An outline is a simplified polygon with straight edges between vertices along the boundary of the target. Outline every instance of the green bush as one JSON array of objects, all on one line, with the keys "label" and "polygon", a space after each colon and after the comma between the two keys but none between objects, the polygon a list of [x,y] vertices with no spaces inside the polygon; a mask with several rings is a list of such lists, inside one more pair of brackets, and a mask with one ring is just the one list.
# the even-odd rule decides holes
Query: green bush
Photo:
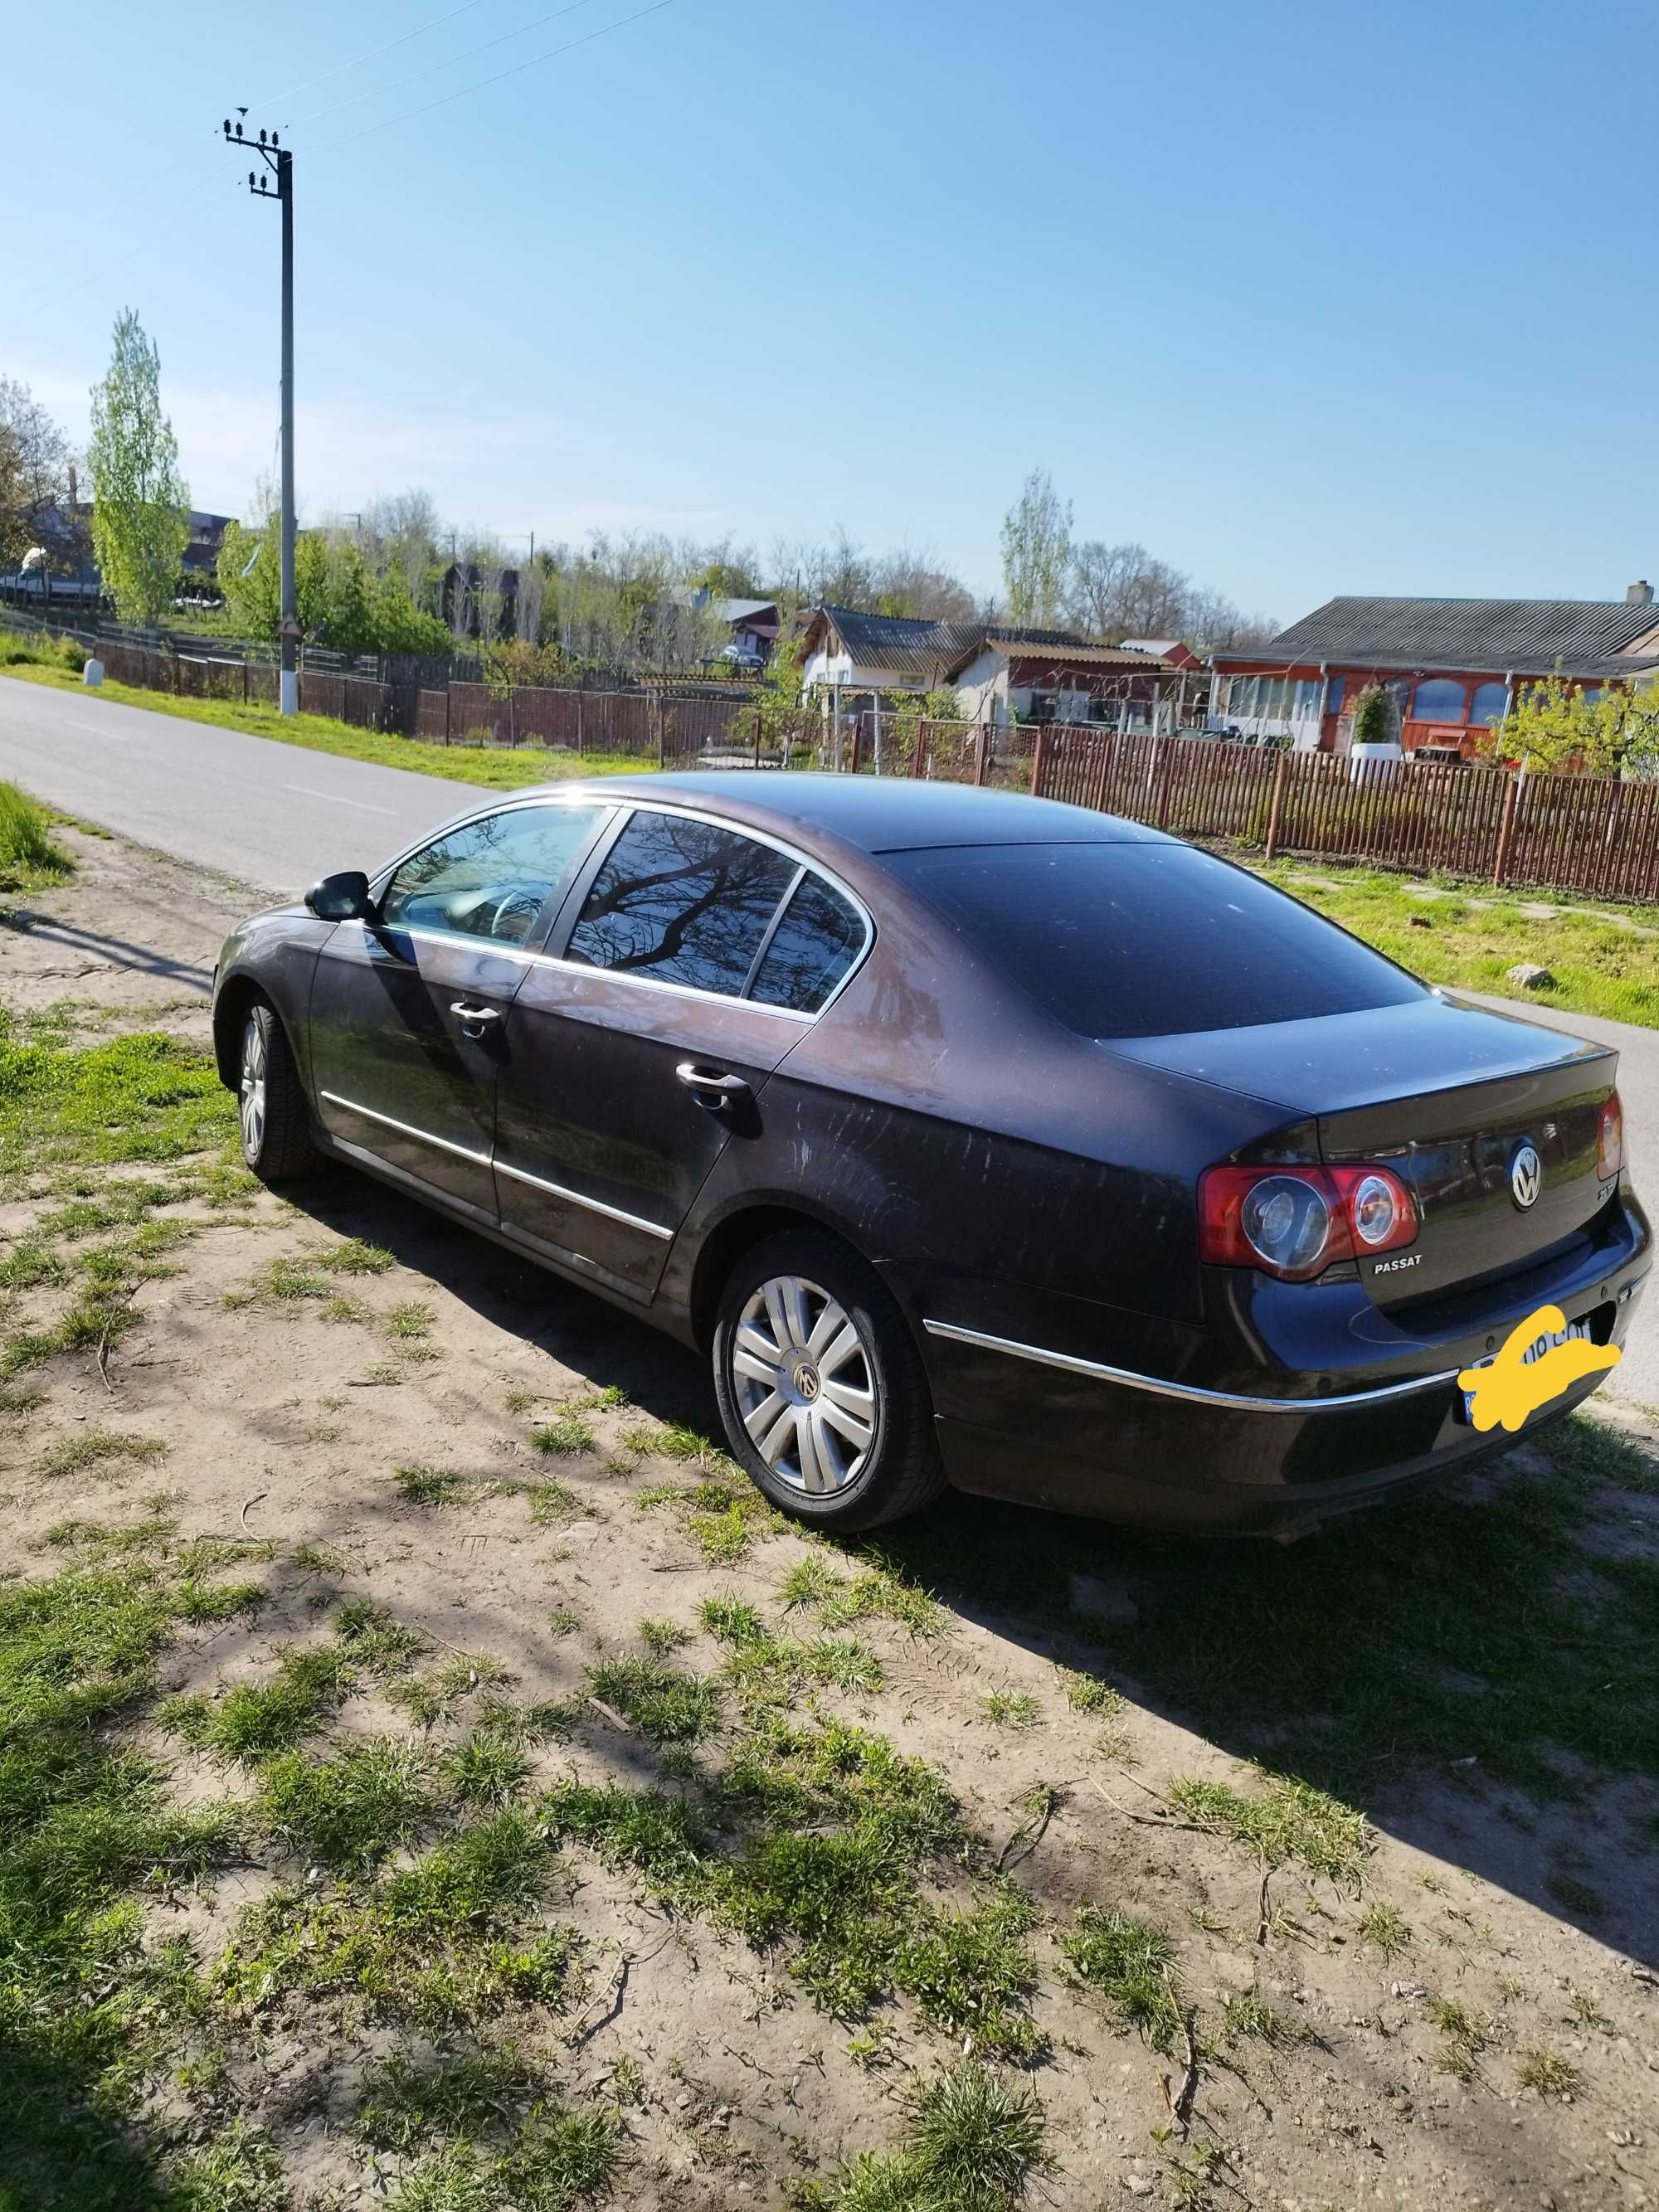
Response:
[{"label": "green bush", "polygon": [[54,639],[43,633],[25,635],[9,631],[0,631],[0,665],[35,665],[65,668],[76,674],[82,673],[88,651],[70,639]]}]

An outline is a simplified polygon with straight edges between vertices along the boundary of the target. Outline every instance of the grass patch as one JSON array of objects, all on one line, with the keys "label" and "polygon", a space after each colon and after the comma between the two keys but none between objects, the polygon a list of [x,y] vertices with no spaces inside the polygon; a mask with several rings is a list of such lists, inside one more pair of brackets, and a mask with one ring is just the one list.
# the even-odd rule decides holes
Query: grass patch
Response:
[{"label": "grass patch", "polygon": [[211,1056],[164,1034],[141,1032],[76,1048],[43,1040],[20,1042],[10,1018],[0,1011],[0,1175],[13,1176],[25,1169],[38,1172],[56,1165],[172,1161],[227,1141],[235,1129],[235,1102],[220,1084]]},{"label": "grass patch", "polygon": [[214,1976],[216,1990],[236,2012],[252,2017],[286,1997],[338,2003],[367,2021],[411,2024],[434,2033],[476,2023],[521,2003],[561,2006],[573,1984],[577,1944],[574,1929],[534,1918],[545,1870],[545,1847],[526,1814],[511,1808],[463,1828],[403,1870],[381,1875],[374,1883],[325,1893],[283,1890],[240,1915]]},{"label": "grass patch", "polygon": [[394,1341],[402,1344],[420,1343],[428,1337],[435,1322],[435,1312],[430,1304],[422,1301],[405,1301],[389,1308],[385,1317],[386,1332]]},{"label": "grass patch", "polygon": [[1169,1788],[1169,1802],[1182,1816],[1213,1832],[1231,1837],[1252,1848],[1270,1868],[1292,1862],[1335,1880],[1355,1881],[1376,1840],[1364,1816],[1305,1783],[1267,1778],[1263,1789],[1249,1797],[1224,1784],[1195,1779],[1178,1780]]},{"label": "grass patch", "polygon": [[1577,2095],[1582,2090],[1584,2078],[1581,2069],[1556,2051],[1547,2046],[1534,2046],[1523,2051],[1517,2064],[1516,2077],[1521,2087],[1547,2096]]},{"label": "grass patch", "polygon": [[[283,718],[275,708],[233,701],[195,699],[132,686],[106,678],[98,697],[216,727],[240,731],[294,746],[448,780],[509,790],[536,782],[635,772],[656,767],[654,761],[631,756],[580,756],[531,747],[507,748],[465,743],[440,745],[358,727],[310,713]],[[80,678],[51,664],[6,665],[0,673],[81,693]]]},{"label": "grass patch", "polygon": [[567,1413],[537,1426],[532,1432],[532,1443],[538,1452],[549,1455],[574,1455],[590,1450],[595,1443],[594,1433],[590,1425],[578,1415]]},{"label": "grass patch", "polygon": [[1376,1903],[1368,1906],[1359,1917],[1357,1925],[1359,1937],[1376,1948],[1386,1960],[1400,1955],[1408,1948],[1413,1938],[1408,1923],[1396,1908],[1386,1903]]},{"label": "grass patch", "polygon": [[635,1498],[636,1507],[646,1512],[672,1505],[684,1529],[708,1559],[726,1564],[746,1555],[757,1536],[782,1533],[788,1524],[745,1480],[709,1478],[693,1485],[663,1485],[641,1490]]},{"label": "grass patch", "polygon": [[296,1751],[270,1758],[263,1771],[253,1815],[290,1853],[339,1873],[362,1874],[411,1842],[433,1812],[433,1792],[418,1760],[405,1748],[381,1739],[349,1746],[331,1760],[313,1763]]},{"label": "grass patch", "polygon": [[549,2104],[529,2118],[510,2151],[493,2152],[459,2141],[416,2168],[392,2202],[392,2212],[573,2212],[608,2201],[624,2162],[624,2142],[619,2118],[612,2107],[594,2104],[559,2110]]},{"label": "grass patch", "polygon": [[[1651,1026],[1659,1024],[1659,939],[1653,908],[1586,908],[1555,893],[1495,892],[1446,878],[1404,876],[1305,860],[1281,862],[1259,872],[1431,983],[1472,989]],[[1505,979],[1508,968],[1522,961],[1546,967],[1555,981],[1540,991],[1519,993]],[[1523,911],[1528,904],[1547,904],[1559,909],[1547,919]],[[1426,888],[1446,895],[1430,898],[1412,895]]]},{"label": "grass patch", "polygon": [[720,1704],[719,1690],[712,1682],[687,1674],[661,1660],[609,1661],[590,1669],[586,1681],[590,1694],[620,1714],[629,1723],[659,1744],[695,1743],[708,1736],[720,1723]]},{"label": "grass patch", "polygon": [[1274,2048],[1288,2048],[1313,2040],[1313,2032],[1306,2022],[1276,2009],[1255,1992],[1237,1991],[1228,1996],[1222,2007],[1223,2030],[1230,2039],[1254,2039]]},{"label": "grass patch", "polygon": [[1168,2053],[1181,2021],[1170,1984],[1175,1953],[1170,1937],[1154,1924],[1134,1915],[1085,1903],[1077,1909],[1072,1929],[1058,1940],[1069,1979],[1103,1996],[1121,2025],[1136,2028],[1156,2050]]},{"label": "grass patch", "polygon": [[92,1467],[116,1463],[132,1465],[152,1464],[166,1456],[168,1448],[162,1439],[89,1428],[64,1437],[41,1455],[35,1465],[35,1474],[48,1480],[80,1473]]},{"label": "grass patch", "polygon": [[1442,1997],[1430,2000],[1427,2014],[1442,2038],[1437,2063],[1441,2070],[1466,2084],[1474,2080],[1480,2071],[1478,2061],[1491,2042],[1492,2022],[1486,2014],[1459,2000]]},{"label": "grass patch", "polygon": [[51,836],[53,815],[10,782],[0,781],[0,891],[9,892],[41,889],[63,882],[74,872],[75,860]]},{"label": "grass patch", "polygon": [[793,1567],[779,1586],[779,1595],[787,1609],[812,1608],[826,1627],[843,1626],[870,1619],[889,1619],[917,1637],[930,1638],[944,1632],[950,1621],[945,1608],[899,1566],[884,1559],[852,1577],[838,1575],[815,1554]]},{"label": "grass patch", "polygon": [[885,1673],[878,1656],[856,1638],[819,1637],[805,1640],[777,1633],[753,1604],[729,1595],[705,1599],[698,1609],[704,1628],[730,1650],[725,1676],[750,1713],[785,1707],[807,1686],[830,1686],[848,1690],[872,1692],[882,1686]]},{"label": "grass patch", "polygon": [[337,1650],[321,1646],[283,1654],[269,1681],[238,1684],[216,1698],[200,1695],[169,1699],[159,1711],[163,1723],[191,1744],[209,1751],[224,1762],[255,1765],[294,1747],[317,1731],[353,1681],[351,1668]]},{"label": "grass patch", "polygon": [[1023,1729],[1035,1726],[1042,1716],[1038,1700],[1028,1692],[998,1692],[982,1694],[978,1703],[985,1717],[990,1724]]},{"label": "grass patch", "polygon": [[555,1526],[585,1515],[588,1509],[576,1492],[560,1481],[549,1480],[532,1486],[527,1493],[532,1522],[541,1527]]},{"label": "grass patch", "polygon": [[1007,2082],[968,2058],[914,2090],[906,2102],[907,2120],[897,2151],[866,2154],[839,2178],[833,2203],[836,2212],[1010,2212],[1024,2200],[1029,2182],[1047,2170],[1042,2107],[1030,2090]]},{"label": "grass patch", "polygon": [[358,2094],[354,2124],[359,2136],[375,2148],[407,2154],[437,2138],[473,2139],[498,2134],[508,2116],[519,2117],[547,2100],[551,2088],[543,2068],[510,2042],[499,2049],[453,2056],[441,2053],[416,2061],[396,2052],[367,2069]]}]

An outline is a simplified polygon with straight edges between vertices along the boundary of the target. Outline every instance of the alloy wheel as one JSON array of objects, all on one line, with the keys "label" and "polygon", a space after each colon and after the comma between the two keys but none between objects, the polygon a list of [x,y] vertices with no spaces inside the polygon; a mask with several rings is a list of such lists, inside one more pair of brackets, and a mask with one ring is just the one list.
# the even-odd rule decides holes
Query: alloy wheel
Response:
[{"label": "alloy wheel", "polygon": [[874,1440],[877,1421],[874,1364],[860,1330],[838,1300],[802,1276],[781,1275],[759,1284],[744,1304],[733,1340],[731,1358],[734,1388],[744,1426],[757,1451],[781,1481],[805,1493],[818,1495],[842,1490],[861,1474]]},{"label": "alloy wheel", "polygon": [[243,1031],[240,1090],[240,1115],[244,1156],[251,1164],[258,1159],[263,1140],[266,1117],[267,1048],[264,1028],[256,1012],[249,1015]]}]

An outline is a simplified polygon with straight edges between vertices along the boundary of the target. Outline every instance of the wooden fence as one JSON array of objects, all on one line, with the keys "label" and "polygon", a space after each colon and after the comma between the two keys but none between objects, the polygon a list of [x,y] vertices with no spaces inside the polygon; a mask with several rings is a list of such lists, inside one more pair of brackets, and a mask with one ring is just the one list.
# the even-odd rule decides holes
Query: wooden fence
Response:
[{"label": "wooden fence", "polygon": [[[430,743],[518,746],[633,758],[671,768],[754,766],[907,775],[1023,791],[1150,824],[1182,836],[1258,852],[1447,873],[1636,902],[1659,902],[1659,781],[1563,775],[1517,775],[1498,768],[1353,760],[1224,742],[1065,726],[998,727],[867,714],[836,728],[814,707],[781,717],[744,698],[676,694],[666,686],[626,693],[451,683],[445,690],[307,668],[300,675],[301,709]],[[183,696],[276,704],[276,670],[260,663],[187,655],[106,640],[97,647],[112,679]]]},{"label": "wooden fence", "polygon": [[1012,788],[1117,815],[1196,841],[1237,845],[1265,855],[1323,858],[1418,872],[1434,871],[1636,902],[1659,901],[1659,781],[1564,775],[1521,775],[1497,768],[1401,762],[1355,762],[1344,756],[1286,752],[1226,742],[1057,726],[989,731],[963,725],[923,724],[908,767],[917,775]]}]

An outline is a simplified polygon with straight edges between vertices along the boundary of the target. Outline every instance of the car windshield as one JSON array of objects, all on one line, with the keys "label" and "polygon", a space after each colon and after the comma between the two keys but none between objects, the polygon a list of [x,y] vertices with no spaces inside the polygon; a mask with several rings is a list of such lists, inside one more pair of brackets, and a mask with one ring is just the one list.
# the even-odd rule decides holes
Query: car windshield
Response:
[{"label": "car windshield", "polygon": [[886,863],[941,911],[962,937],[1009,969],[1029,993],[1073,1030],[1097,1039],[1135,1038],[1279,1023],[1402,1004],[1426,994],[1407,974],[1309,909],[1243,870],[1180,843],[1092,843],[945,848],[890,853]]}]

